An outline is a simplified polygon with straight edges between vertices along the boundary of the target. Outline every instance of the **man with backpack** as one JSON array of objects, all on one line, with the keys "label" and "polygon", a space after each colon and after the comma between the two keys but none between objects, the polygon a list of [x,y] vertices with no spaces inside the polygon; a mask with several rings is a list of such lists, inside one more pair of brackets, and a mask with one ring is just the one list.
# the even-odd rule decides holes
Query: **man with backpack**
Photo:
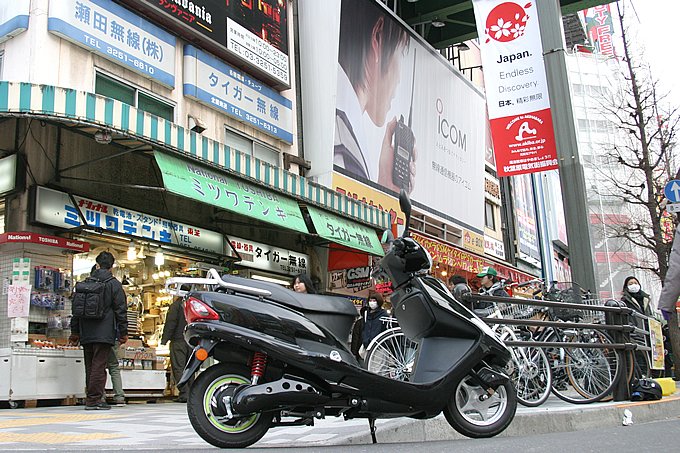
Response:
[{"label": "man with backpack", "polygon": [[77,282],[72,302],[71,343],[75,344],[79,343],[83,346],[86,371],[86,410],[107,410],[111,407],[102,400],[106,382],[106,369],[110,353],[117,339],[121,345],[127,342],[127,310],[126,297],[121,284],[110,272],[115,260],[110,252],[102,252],[96,257],[97,269],[83,282]]}]

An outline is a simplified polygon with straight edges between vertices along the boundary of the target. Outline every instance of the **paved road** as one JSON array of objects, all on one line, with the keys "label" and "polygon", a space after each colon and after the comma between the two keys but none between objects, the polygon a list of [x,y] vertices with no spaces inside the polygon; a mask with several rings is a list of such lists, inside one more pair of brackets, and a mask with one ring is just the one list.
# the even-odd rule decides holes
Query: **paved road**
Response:
[{"label": "paved road", "polygon": [[[199,450],[212,448],[195,433],[189,424],[185,405],[177,403],[161,403],[157,404],[131,404],[100,412],[84,411],[82,406],[7,410],[0,410],[0,450],[41,450],[50,449],[71,451],[78,450],[142,450],[159,449],[163,451],[184,450]],[[326,451],[382,451],[376,446],[367,444],[368,426],[365,420],[344,421],[338,417],[318,421],[314,427],[296,427],[273,429],[257,444],[257,448],[293,447],[297,450],[316,451],[322,446],[345,445],[341,448],[332,448]],[[570,405],[552,398],[548,403],[538,408],[520,408],[516,419],[508,431],[517,437],[538,432],[530,428],[529,417],[538,418],[541,425],[563,419],[565,412],[574,420],[584,419],[584,411],[597,414],[599,410],[622,411],[618,403],[602,403],[585,406]],[[412,427],[402,419],[377,421],[379,442],[418,440],[413,436],[406,434],[406,439],[401,439]],[[435,419],[432,423],[439,421],[439,426],[444,426],[443,435],[434,428],[424,439],[435,440],[448,438],[452,430],[442,421]],[[495,445],[493,441],[506,442],[500,438],[489,441],[474,441],[474,446]],[[427,451],[435,451],[437,443],[427,442]],[[575,423],[565,428],[574,431],[584,428]],[[461,440],[460,447],[466,446],[467,440]],[[526,426],[527,433],[517,429]],[[389,444],[394,448],[402,444]],[[408,451],[414,451],[412,443]],[[352,446],[348,444],[364,444]]]}]

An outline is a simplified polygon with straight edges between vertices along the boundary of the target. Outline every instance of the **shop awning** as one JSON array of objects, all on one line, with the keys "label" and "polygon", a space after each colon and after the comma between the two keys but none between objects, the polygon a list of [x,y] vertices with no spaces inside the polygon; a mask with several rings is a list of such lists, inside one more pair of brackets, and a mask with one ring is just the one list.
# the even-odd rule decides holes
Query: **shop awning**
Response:
[{"label": "shop awning", "polygon": [[309,233],[297,202],[293,199],[236,178],[186,159],[180,159],[157,151],[153,154],[161,171],[164,186],[169,192],[255,219],[289,229],[305,233]]},{"label": "shop awning", "polygon": [[372,255],[383,256],[384,252],[375,230],[368,227],[341,217],[321,210],[312,206],[308,206],[308,210],[313,223],[318,235],[328,240],[348,247],[366,252]]}]

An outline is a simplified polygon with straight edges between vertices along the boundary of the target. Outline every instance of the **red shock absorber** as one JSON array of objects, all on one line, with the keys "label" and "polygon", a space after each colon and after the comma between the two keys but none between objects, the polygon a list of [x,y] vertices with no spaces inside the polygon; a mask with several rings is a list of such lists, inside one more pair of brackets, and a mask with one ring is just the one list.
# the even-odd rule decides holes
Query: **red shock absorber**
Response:
[{"label": "red shock absorber", "polygon": [[260,352],[256,352],[253,356],[251,367],[251,384],[256,385],[261,377],[264,375],[267,359],[267,354]]}]

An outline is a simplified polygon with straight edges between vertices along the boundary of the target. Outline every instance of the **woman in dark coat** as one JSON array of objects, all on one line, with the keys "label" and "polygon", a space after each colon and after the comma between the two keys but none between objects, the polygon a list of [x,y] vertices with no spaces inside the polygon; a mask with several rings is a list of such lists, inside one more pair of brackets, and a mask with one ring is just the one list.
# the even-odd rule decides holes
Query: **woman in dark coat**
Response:
[{"label": "woman in dark coat", "polygon": [[388,317],[387,311],[382,308],[384,301],[382,295],[376,292],[370,291],[368,299],[368,310],[363,314],[364,324],[362,339],[362,344],[366,349],[374,338],[386,329],[386,324],[380,319]]},{"label": "woman in dark coat", "polygon": [[650,295],[642,291],[640,283],[637,278],[633,276],[630,276],[625,279],[623,287],[622,301],[626,304],[626,306],[646,316],[653,316],[652,310],[650,304]]}]

